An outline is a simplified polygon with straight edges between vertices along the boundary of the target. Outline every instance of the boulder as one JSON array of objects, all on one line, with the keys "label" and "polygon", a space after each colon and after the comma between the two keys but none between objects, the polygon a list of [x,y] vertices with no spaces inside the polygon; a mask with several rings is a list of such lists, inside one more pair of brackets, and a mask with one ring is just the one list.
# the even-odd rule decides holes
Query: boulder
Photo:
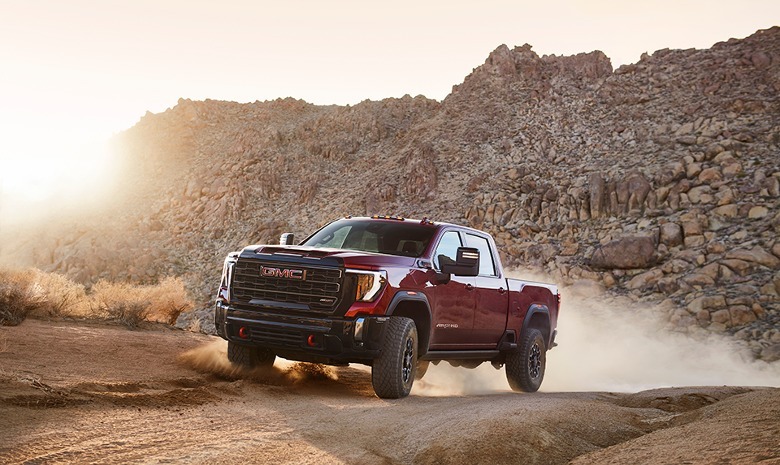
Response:
[{"label": "boulder", "polygon": [[683,242],[683,233],[681,228],[679,224],[669,222],[671,223],[664,223],[660,228],[660,242],[670,247],[675,247],[681,245]]},{"label": "boulder", "polygon": [[706,244],[706,237],[702,235],[694,235],[690,236],[686,236],[684,240],[684,244],[686,248],[693,248],[700,247]]},{"label": "boulder", "polygon": [[735,249],[727,252],[725,256],[726,259],[735,259],[762,265],[769,268],[778,268],[780,265],[780,260],[775,255],[771,254],[760,247],[756,246],[749,250],[743,249]]},{"label": "boulder", "polygon": [[731,322],[730,312],[726,309],[722,309],[711,313],[710,317],[712,322],[717,323],[723,324],[729,326],[730,326]]},{"label": "boulder", "polygon": [[[730,270],[740,276],[746,276],[752,271],[753,267],[749,262],[743,260],[735,259],[727,259],[719,262]],[[725,278],[729,277],[727,273],[721,272],[721,275]]]},{"label": "boulder", "polygon": [[647,268],[656,263],[655,244],[652,237],[644,236],[627,236],[622,238],[611,241],[597,249],[593,254],[590,261],[591,266],[604,269],[630,269]]},{"label": "boulder", "polygon": [[729,307],[729,311],[731,318],[732,324],[739,326],[750,323],[756,320],[756,316],[753,311],[749,307],[745,306],[733,306]]},{"label": "boulder", "polygon": [[748,218],[753,219],[758,219],[763,218],[767,216],[769,211],[767,207],[761,206],[755,206],[749,209]]},{"label": "boulder", "polygon": [[702,296],[695,299],[690,302],[687,307],[691,313],[696,313],[704,309],[722,308],[726,308],[726,302],[725,298],[721,295],[716,295],[714,296]]},{"label": "boulder", "polygon": [[626,288],[634,290],[635,289],[643,289],[651,287],[657,283],[664,276],[663,272],[659,269],[654,269],[635,276],[626,284]]},{"label": "boulder", "polygon": [[592,173],[589,178],[590,196],[590,210],[592,218],[600,218],[604,211],[606,195],[605,182],[599,173]]},{"label": "boulder", "polygon": [[713,209],[712,212],[716,215],[726,218],[733,218],[737,215],[738,209],[737,205],[733,204],[729,204],[727,205],[723,205]]}]

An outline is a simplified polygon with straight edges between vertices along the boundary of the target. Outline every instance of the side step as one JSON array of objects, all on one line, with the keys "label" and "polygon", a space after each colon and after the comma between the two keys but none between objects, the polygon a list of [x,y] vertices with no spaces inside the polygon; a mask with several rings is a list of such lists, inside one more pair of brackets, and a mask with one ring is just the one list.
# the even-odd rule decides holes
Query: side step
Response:
[{"label": "side step", "polygon": [[499,345],[499,351],[503,352],[508,351],[517,350],[518,346],[517,343],[505,341]]}]

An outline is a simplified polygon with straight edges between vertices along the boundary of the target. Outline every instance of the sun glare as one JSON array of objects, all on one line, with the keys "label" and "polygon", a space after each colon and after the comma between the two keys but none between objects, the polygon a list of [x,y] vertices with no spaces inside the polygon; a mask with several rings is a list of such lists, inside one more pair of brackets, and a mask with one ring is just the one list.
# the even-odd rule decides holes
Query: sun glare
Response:
[{"label": "sun glare", "polygon": [[36,212],[71,212],[98,205],[105,200],[115,176],[110,155],[105,142],[86,142],[74,138],[70,140],[53,137],[37,140],[25,137],[5,139],[0,147],[0,217],[3,223],[18,223],[36,219]]}]

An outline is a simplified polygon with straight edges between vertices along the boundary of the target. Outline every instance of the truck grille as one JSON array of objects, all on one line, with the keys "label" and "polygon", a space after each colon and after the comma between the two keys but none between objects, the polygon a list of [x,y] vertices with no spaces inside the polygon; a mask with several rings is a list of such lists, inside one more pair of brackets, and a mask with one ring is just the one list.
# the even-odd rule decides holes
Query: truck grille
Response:
[{"label": "truck grille", "polygon": [[[325,268],[293,265],[288,263],[261,262],[253,260],[238,260],[234,269],[232,285],[232,296],[235,302],[241,304],[281,303],[301,305],[300,311],[327,314],[332,313],[340,302],[343,276],[342,270],[335,268]],[[295,274],[284,273],[289,270],[295,270]]]}]

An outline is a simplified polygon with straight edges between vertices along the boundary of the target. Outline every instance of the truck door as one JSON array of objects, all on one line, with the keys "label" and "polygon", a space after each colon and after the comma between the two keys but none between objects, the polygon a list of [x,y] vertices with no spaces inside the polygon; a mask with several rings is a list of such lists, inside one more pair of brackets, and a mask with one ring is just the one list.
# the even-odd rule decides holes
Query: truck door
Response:
[{"label": "truck door", "polygon": [[498,258],[493,255],[494,247],[492,247],[487,237],[466,232],[465,237],[466,246],[477,248],[480,253],[479,275],[475,278],[475,314],[472,338],[473,342],[482,345],[486,348],[495,348],[503,335],[506,328],[508,305],[508,293],[506,279],[499,273]]},{"label": "truck door", "polygon": [[[433,287],[434,301],[432,312],[432,334],[430,348],[436,350],[445,350],[449,348],[462,348],[472,342],[471,339],[476,299],[474,277],[452,276],[450,282],[446,284],[439,284]],[[440,270],[440,260],[450,259],[454,261],[456,257],[457,248],[462,246],[460,235],[457,230],[448,230],[443,233],[435,250],[433,258],[433,265],[435,270]]]}]

